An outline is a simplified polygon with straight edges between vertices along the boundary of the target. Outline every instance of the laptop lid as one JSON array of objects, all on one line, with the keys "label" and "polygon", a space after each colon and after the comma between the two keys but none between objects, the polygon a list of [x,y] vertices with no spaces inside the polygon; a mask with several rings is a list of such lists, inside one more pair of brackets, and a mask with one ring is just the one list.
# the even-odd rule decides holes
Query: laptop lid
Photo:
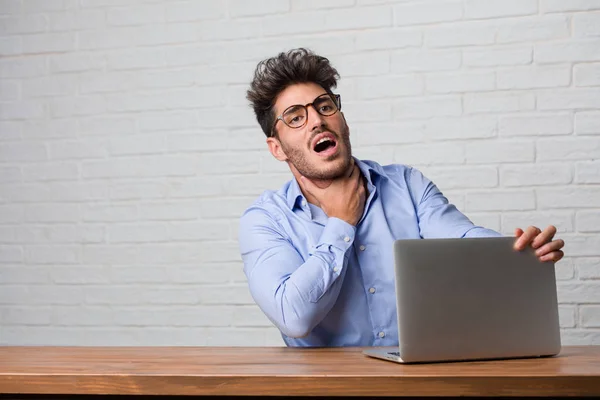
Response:
[{"label": "laptop lid", "polygon": [[502,358],[553,355],[560,351],[560,333],[554,263],[539,261],[530,247],[522,252],[512,250],[515,238],[511,237],[495,238],[432,239],[402,240],[395,241],[394,248],[400,357],[406,362]]}]

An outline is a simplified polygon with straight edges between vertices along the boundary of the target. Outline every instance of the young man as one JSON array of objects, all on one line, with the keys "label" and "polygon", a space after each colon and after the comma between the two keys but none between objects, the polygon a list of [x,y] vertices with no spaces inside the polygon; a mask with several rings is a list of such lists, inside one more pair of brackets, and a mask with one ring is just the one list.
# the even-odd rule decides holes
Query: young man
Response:
[{"label": "young man", "polygon": [[[263,61],[258,65],[247,96],[253,107],[271,153],[277,159],[288,164],[294,178],[277,191],[266,191],[241,217],[239,243],[252,296],[266,315],[280,330],[285,343],[290,346],[389,346],[398,344],[392,245],[395,239],[418,238],[452,238],[502,236],[497,232],[476,226],[447,200],[434,184],[415,169],[404,165],[382,165],[353,158],[349,137],[350,131],[342,112],[340,96],[333,93],[339,75],[327,59],[304,49],[296,49]],[[516,229],[515,248],[520,251],[531,244],[542,261],[557,261],[562,258],[563,240],[553,240],[557,228],[550,226],[544,230],[531,226],[524,230]]]}]

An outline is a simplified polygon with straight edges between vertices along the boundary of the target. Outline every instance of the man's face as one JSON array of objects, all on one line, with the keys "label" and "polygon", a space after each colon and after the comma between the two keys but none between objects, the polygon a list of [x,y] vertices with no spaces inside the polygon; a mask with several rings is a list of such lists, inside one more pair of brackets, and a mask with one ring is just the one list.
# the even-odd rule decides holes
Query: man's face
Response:
[{"label": "man's face", "polygon": [[[324,116],[318,113],[312,106],[308,106],[308,111],[305,125],[299,128],[291,128],[282,121],[277,121],[275,128],[277,132],[277,138],[272,137],[267,139],[271,153],[279,160],[286,161],[302,175],[312,180],[317,179],[326,180],[335,179],[342,175],[349,169],[351,162],[351,147],[349,139],[349,129],[341,112],[339,111],[329,116]],[[275,115],[279,116],[291,106],[312,103],[317,97],[326,93],[322,87],[314,83],[292,84],[278,95],[275,105]]]}]

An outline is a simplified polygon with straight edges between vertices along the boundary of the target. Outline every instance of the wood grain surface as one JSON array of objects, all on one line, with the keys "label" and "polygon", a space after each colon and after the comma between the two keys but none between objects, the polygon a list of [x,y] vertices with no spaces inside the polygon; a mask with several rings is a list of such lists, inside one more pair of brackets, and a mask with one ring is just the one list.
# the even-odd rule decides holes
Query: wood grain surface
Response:
[{"label": "wood grain surface", "polygon": [[0,394],[96,394],[262,396],[277,396],[286,395],[309,396],[545,396],[600,395],[600,346],[564,347],[557,357],[507,360],[403,365],[364,356],[361,348],[307,349],[276,347],[59,347],[0,347]]}]

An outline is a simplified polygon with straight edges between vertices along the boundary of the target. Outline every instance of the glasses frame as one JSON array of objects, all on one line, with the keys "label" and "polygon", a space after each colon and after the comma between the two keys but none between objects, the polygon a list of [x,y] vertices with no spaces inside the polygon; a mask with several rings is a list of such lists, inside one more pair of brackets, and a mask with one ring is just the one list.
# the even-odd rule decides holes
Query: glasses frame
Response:
[{"label": "glasses frame", "polygon": [[[312,102],[305,105],[299,104],[292,105],[288,107],[278,116],[276,118],[272,126],[271,133],[271,137],[275,136],[275,127],[278,121],[282,121],[285,125],[292,129],[299,129],[305,126],[308,122],[308,118],[306,118],[303,124],[297,127],[293,127],[286,123],[282,116],[290,109],[296,107],[300,107],[304,108],[306,116],[308,116],[308,107],[312,106],[319,115],[326,116],[330,116],[334,115],[341,110],[341,97],[339,94],[327,93],[323,93],[315,98]],[[336,106],[336,111],[331,114],[327,115],[322,114],[318,109],[314,107],[314,101],[326,95],[330,96],[334,102]]]}]

